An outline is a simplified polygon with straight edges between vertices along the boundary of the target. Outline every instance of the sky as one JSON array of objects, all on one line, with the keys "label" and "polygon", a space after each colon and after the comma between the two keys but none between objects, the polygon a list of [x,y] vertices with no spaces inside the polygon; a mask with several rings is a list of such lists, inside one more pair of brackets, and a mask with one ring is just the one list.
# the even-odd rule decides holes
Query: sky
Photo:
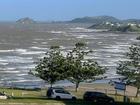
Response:
[{"label": "sky", "polygon": [[139,14],[140,8],[140,0],[0,0],[0,20],[7,21],[7,20],[10,21],[16,20],[24,17],[28,17],[32,18],[36,20],[45,21],[56,21],[69,20],[80,17],[91,16],[99,16],[104,15],[113,16],[120,19],[124,19],[133,18],[140,19],[140,12]]}]

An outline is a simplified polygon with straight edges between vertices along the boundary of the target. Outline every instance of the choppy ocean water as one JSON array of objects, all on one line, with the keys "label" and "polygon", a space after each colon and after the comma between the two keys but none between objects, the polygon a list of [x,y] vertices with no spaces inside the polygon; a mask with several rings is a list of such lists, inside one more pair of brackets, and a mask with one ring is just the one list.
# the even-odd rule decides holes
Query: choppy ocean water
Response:
[{"label": "choppy ocean water", "polygon": [[[92,58],[98,61],[100,65],[108,67],[109,69],[105,75],[109,77],[114,77],[119,76],[114,72],[116,71],[115,67],[116,67],[119,60],[124,60],[126,59],[124,54],[128,51],[129,46],[137,41],[135,40],[138,35],[139,34],[124,34],[114,33],[100,32],[97,30],[85,29],[91,24],[81,24],[51,23],[53,24],[50,23],[46,24],[39,24],[26,26],[26,25],[9,24],[3,25],[0,24],[0,74],[1,84],[3,84],[8,85],[13,84],[18,86],[18,84],[24,84],[24,86],[32,84],[33,86],[44,83],[40,79],[35,77],[28,74],[29,70],[35,67],[35,63],[38,59],[42,58],[51,45],[59,45],[63,51],[70,49],[75,45],[73,44],[79,41],[83,41],[87,43],[88,48],[94,50],[93,54],[91,54],[86,58]],[[71,85],[71,84],[67,82],[61,81],[60,84]]]}]

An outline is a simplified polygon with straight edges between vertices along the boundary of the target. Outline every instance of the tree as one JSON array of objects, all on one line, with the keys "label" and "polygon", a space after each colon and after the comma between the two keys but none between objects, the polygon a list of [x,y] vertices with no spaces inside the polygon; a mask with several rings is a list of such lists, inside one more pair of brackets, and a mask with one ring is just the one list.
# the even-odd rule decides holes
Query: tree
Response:
[{"label": "tree", "polygon": [[51,46],[50,51],[49,51],[45,54],[46,56],[38,62],[37,67],[36,65],[35,69],[31,70],[31,72],[30,73],[38,77],[39,77],[44,80],[48,82],[49,84],[50,82],[51,88],[53,84],[57,81],[65,79],[68,76],[64,75],[66,74],[64,70],[66,69],[64,69],[65,65],[65,62],[66,60],[64,56],[62,55],[58,46]]},{"label": "tree", "polygon": [[58,46],[53,46],[51,47],[49,52],[47,52],[45,57],[39,61],[39,62],[35,68],[35,69],[32,70],[31,73],[36,76],[39,77],[44,80],[51,84],[51,86],[57,81],[67,79],[76,84],[76,92],[79,85],[79,83],[85,80],[90,79],[95,79],[95,76],[97,76],[104,73],[105,71],[105,69],[98,64],[98,63],[91,59],[85,59],[85,56],[92,51],[87,50],[83,49],[85,48],[85,44],[83,43],[77,43],[72,51],[70,51],[64,56],[61,52]]},{"label": "tree", "polygon": [[127,79],[127,81],[128,83],[133,85],[137,87],[137,92],[136,96],[138,96],[138,94],[140,87],[140,44],[136,44],[132,45],[129,49],[129,51],[126,55],[126,57],[129,59],[125,61],[120,61],[120,62],[117,68],[117,73],[122,75],[126,77]]},{"label": "tree", "polygon": [[105,69],[103,67],[99,66],[99,64],[93,60],[85,59],[85,56],[89,53],[91,53],[91,51],[87,50],[85,50],[85,44],[83,43],[76,43],[75,46],[75,48],[67,54],[67,63],[66,68],[69,74],[68,73],[69,77],[68,75],[69,78],[68,79],[72,82],[76,84],[76,86],[75,90],[77,91],[78,87],[79,87],[79,83],[83,81],[89,79],[93,79],[93,80],[96,78],[94,77],[104,73],[105,71]]}]

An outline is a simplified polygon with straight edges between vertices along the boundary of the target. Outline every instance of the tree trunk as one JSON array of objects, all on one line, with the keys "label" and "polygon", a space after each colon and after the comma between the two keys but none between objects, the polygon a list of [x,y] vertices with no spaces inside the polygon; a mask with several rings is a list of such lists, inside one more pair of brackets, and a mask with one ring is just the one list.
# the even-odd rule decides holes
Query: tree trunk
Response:
[{"label": "tree trunk", "polygon": [[76,82],[76,86],[75,91],[77,92],[78,91],[79,83],[80,82]]},{"label": "tree trunk", "polygon": [[53,84],[52,83],[51,84],[50,83],[51,89]]},{"label": "tree trunk", "polygon": [[139,86],[137,89],[136,97],[138,97],[139,91]]}]

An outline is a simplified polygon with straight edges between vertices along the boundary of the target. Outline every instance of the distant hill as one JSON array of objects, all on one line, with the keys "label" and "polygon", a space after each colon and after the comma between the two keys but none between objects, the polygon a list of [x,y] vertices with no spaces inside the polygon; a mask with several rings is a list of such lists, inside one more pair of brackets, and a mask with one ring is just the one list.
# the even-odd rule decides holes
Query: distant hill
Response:
[{"label": "distant hill", "polygon": [[94,24],[91,26],[87,28],[92,29],[110,29],[114,27],[115,26],[116,26],[115,22],[114,24],[110,22],[104,22],[102,23]]},{"label": "distant hill", "polygon": [[105,29],[109,31],[120,32],[138,32],[139,34],[140,30],[140,19],[134,19],[120,20],[114,17],[110,16],[98,16],[94,17],[86,17],[73,19],[73,20],[69,22],[78,23],[92,23],[93,25],[87,28],[92,29]]},{"label": "distant hill", "polygon": [[99,24],[94,24],[91,26],[87,28],[92,29],[105,29],[109,31],[116,32],[140,32],[140,24],[130,23],[116,23],[108,22],[104,22]]},{"label": "distant hill", "polygon": [[101,24],[105,22],[118,23],[119,23],[123,24],[121,23],[126,24],[131,23],[136,24],[140,24],[140,19],[131,19],[121,20],[111,16],[97,16],[93,17],[88,17],[76,18],[68,22],[75,23],[93,23],[94,25],[99,24]]},{"label": "distant hill", "polygon": [[97,16],[95,17],[89,17],[77,18],[70,21],[68,22],[75,23],[88,23],[99,24],[105,22],[120,22],[120,20],[114,17],[110,16]]},{"label": "distant hill", "polygon": [[136,24],[140,24],[140,19],[126,19],[128,20],[123,20],[124,23],[131,23]]},{"label": "distant hill", "polygon": [[32,24],[37,22],[32,19],[27,17],[26,18],[22,18],[16,21],[16,23],[25,24]]},{"label": "distant hill", "polygon": [[114,31],[123,32],[140,32],[140,26],[138,25],[131,24],[133,25],[129,24],[131,25],[125,25],[117,26],[110,28],[110,31]]}]

